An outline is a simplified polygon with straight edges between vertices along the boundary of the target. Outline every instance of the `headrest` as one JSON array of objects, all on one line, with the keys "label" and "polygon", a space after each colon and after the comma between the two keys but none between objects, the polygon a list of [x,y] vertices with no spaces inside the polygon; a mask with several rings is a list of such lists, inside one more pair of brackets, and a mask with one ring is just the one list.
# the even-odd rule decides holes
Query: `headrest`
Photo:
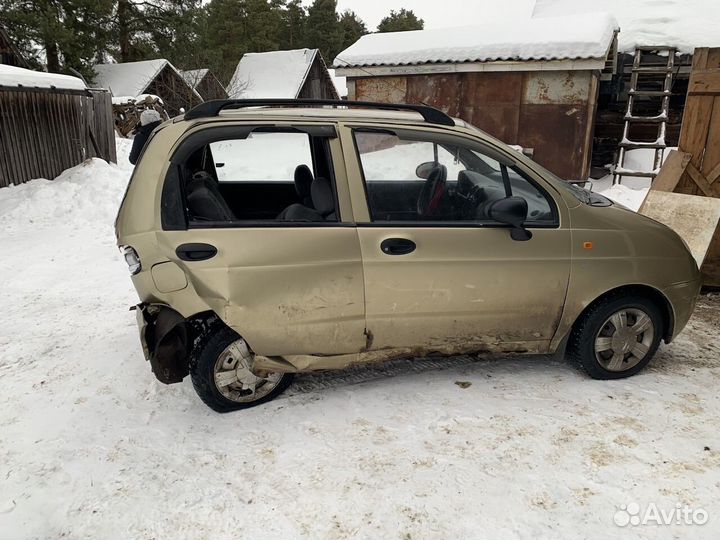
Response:
[{"label": "headrest", "polygon": [[333,212],[335,209],[334,197],[331,185],[329,180],[323,177],[319,177],[315,179],[311,185],[311,195],[313,204],[316,210],[324,216]]},{"label": "headrest", "polygon": [[313,173],[307,165],[303,164],[296,167],[294,174],[294,178],[295,188],[299,197],[304,198],[310,196],[311,188],[314,178]]}]

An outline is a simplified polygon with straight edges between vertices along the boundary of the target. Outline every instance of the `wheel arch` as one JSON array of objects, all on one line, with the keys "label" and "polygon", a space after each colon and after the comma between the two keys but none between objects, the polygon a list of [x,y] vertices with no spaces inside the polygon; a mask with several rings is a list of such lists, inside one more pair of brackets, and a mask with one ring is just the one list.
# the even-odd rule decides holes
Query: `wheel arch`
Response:
[{"label": "wheel arch", "polygon": [[600,302],[610,297],[634,295],[639,295],[647,297],[657,304],[661,311],[664,317],[663,339],[667,344],[671,341],[674,329],[674,313],[672,305],[667,297],[659,290],[651,286],[640,284],[633,284],[619,286],[606,291],[598,296],[583,309],[576,317],[567,333],[567,335],[563,341],[567,340],[587,312]]}]

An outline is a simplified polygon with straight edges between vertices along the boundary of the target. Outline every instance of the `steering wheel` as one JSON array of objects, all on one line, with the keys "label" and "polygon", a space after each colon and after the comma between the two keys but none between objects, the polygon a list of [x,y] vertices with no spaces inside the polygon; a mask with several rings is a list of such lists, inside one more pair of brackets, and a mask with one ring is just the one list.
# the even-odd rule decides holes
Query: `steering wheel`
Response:
[{"label": "steering wheel", "polygon": [[446,190],[447,178],[447,169],[444,165],[436,164],[430,172],[419,194],[417,202],[417,212],[420,217],[431,217],[437,214],[441,201]]}]

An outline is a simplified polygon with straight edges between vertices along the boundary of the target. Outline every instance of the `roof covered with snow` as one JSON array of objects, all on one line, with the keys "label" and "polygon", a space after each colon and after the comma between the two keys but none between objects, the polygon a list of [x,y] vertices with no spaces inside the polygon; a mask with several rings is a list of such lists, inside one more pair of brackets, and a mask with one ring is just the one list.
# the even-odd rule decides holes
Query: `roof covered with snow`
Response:
[{"label": "roof covered with snow", "polygon": [[149,85],[164,68],[168,66],[180,75],[176,68],[166,59],[154,59],[145,61],[95,65],[94,69],[96,73],[95,82],[97,86],[108,89],[116,96],[137,96],[144,93]]},{"label": "roof covered with snow", "polygon": [[248,53],[243,56],[239,63],[227,89],[228,97],[233,98],[253,99],[258,98],[296,98],[302,88],[314,60],[318,53],[317,49],[296,49],[298,50],[276,51],[260,53]]},{"label": "roof covered with snow", "polygon": [[207,74],[210,69],[204,68],[199,69],[179,71],[181,75],[187,84],[196,89],[197,87]]},{"label": "roof covered with snow", "polygon": [[547,17],[571,14],[588,14],[599,17],[596,12],[609,12],[619,21],[618,50],[623,51],[633,51],[636,45],[645,46],[658,46],[662,45],[675,46],[682,52],[691,53],[695,47],[720,47],[720,33],[717,28],[720,21],[720,0],[626,0],[604,0],[600,3],[596,0],[536,0],[533,16],[536,20]]},{"label": "roof covered with snow", "polygon": [[335,67],[402,65],[433,63],[551,60],[605,58],[618,23],[608,14],[580,15],[561,17],[488,21],[482,24],[457,28],[369,34],[362,37],[354,44],[339,54],[334,63]]},{"label": "roof covered with snow", "polygon": [[0,64],[0,86],[42,88],[53,88],[75,90],[85,90],[87,85],[79,78],[66,75],[34,71],[18,67],[2,64]]}]

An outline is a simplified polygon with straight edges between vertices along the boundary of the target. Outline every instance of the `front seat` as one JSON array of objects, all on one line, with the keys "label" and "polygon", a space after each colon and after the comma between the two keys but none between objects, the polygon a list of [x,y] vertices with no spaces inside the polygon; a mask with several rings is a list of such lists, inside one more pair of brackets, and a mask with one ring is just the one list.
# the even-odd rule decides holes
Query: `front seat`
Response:
[{"label": "front seat", "polygon": [[311,197],[314,208],[310,208],[304,205],[297,203],[291,205],[281,212],[276,219],[280,221],[307,221],[312,222],[333,221],[337,220],[334,197],[330,181],[322,177],[318,177],[311,183]]},{"label": "front seat", "polygon": [[314,180],[314,176],[308,165],[303,164],[296,167],[294,174],[294,181],[296,192],[301,203],[306,206],[311,208],[313,207],[311,195],[311,187]]},{"label": "front seat", "polygon": [[220,191],[217,183],[207,171],[199,171],[193,175],[187,187],[187,204],[191,219],[203,221],[230,221],[235,220],[235,216],[227,204]]}]

